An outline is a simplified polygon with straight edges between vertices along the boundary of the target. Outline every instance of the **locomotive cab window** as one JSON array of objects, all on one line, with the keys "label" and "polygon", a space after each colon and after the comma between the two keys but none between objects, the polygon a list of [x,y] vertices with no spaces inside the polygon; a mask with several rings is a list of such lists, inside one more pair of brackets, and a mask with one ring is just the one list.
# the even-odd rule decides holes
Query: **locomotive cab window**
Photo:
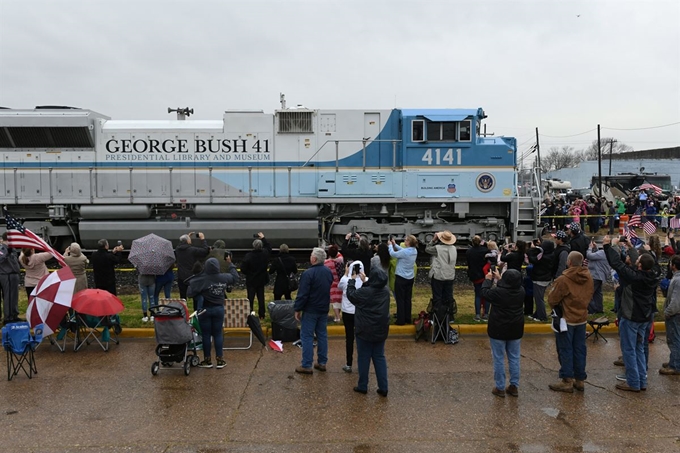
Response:
[{"label": "locomotive cab window", "polygon": [[458,123],[454,122],[427,122],[427,141],[456,141],[456,135],[457,127]]},{"label": "locomotive cab window", "polygon": [[420,142],[424,141],[424,120],[412,120],[412,142]]},{"label": "locomotive cab window", "polygon": [[471,141],[471,121],[467,120],[460,122],[459,139],[459,141]]}]

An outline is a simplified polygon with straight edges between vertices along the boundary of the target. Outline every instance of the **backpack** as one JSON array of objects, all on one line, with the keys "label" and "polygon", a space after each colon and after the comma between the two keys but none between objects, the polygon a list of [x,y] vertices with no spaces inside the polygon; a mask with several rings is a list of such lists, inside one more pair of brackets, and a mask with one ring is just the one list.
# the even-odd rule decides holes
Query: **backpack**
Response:
[{"label": "backpack", "polygon": [[291,272],[288,276],[288,288],[292,293],[292,291],[296,291],[299,287],[299,283],[297,274]]},{"label": "backpack", "polygon": [[[292,272],[287,275],[288,284],[288,288],[290,292],[295,291],[299,288],[299,284],[298,275]],[[278,259],[281,265],[282,272],[285,272],[285,267],[280,257]]]}]

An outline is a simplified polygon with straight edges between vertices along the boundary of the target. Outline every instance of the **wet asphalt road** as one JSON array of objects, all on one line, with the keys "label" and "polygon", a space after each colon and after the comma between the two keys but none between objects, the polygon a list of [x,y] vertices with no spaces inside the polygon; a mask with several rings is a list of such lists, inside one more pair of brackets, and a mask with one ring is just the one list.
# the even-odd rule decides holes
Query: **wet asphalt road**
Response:
[{"label": "wet asphalt road", "polygon": [[344,373],[344,338],[331,337],[328,372],[305,376],[293,373],[300,360],[300,350],[286,343],[282,354],[256,346],[246,351],[225,351],[228,366],[222,370],[192,368],[189,377],[178,371],[163,371],[154,377],[149,370],[155,358],[153,340],[125,338],[107,354],[93,344],[78,353],[62,352],[44,342],[36,353],[39,374],[31,380],[22,375],[9,382],[0,380],[0,452],[296,452],[300,451],[357,452],[667,452],[680,451],[680,377],[661,376],[656,372],[669,353],[662,334],[652,346],[648,390],[638,394],[616,391],[614,375],[623,371],[611,363],[620,354],[616,334],[609,334],[609,343],[588,341],[588,378],[585,393],[563,394],[550,391],[547,386],[557,379],[558,364],[552,335],[527,335],[522,343],[522,373],[519,398],[497,398],[490,393],[493,385],[491,357],[486,335],[463,335],[458,345],[415,343],[410,337],[391,337],[386,345],[390,386],[387,399],[376,394],[375,376],[371,374],[368,396],[352,392],[358,375]]}]

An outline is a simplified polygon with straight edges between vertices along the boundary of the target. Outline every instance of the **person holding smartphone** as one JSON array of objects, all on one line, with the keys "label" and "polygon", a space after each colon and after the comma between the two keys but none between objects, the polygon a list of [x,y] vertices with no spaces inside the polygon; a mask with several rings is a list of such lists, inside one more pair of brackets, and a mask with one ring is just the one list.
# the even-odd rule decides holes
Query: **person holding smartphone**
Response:
[{"label": "person holding smartphone", "polygon": [[355,279],[355,288],[359,288],[367,281],[367,277],[365,276],[363,263],[358,260],[346,264],[344,274],[338,283],[338,287],[342,292],[342,318],[345,331],[346,351],[346,363],[342,368],[344,372],[352,373],[354,343],[355,333],[355,306],[351,303],[347,297],[347,289],[350,278]]}]

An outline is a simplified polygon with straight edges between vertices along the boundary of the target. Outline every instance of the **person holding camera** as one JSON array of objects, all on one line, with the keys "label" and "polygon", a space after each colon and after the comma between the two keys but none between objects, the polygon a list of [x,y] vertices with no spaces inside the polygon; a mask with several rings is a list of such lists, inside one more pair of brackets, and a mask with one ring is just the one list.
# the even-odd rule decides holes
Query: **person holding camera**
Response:
[{"label": "person holding camera", "polygon": [[109,242],[105,239],[98,240],[98,249],[91,256],[95,286],[95,288],[105,290],[116,296],[116,281],[115,266],[120,263],[122,256],[123,246],[121,242],[109,252]]},{"label": "person holding camera", "polygon": [[250,303],[250,310],[253,311],[254,307],[254,300],[257,295],[258,302],[258,312],[260,320],[265,318],[265,299],[264,295],[265,287],[269,282],[268,268],[269,258],[272,248],[261,231],[253,235],[256,239],[252,243],[253,250],[246,254],[241,265],[241,273],[245,275],[246,283],[247,297]]},{"label": "person holding camera", "polygon": [[[501,276],[498,270],[489,270],[482,285],[482,295],[491,305],[488,321],[487,333],[489,337],[493,361],[494,379],[495,385],[491,392],[496,396],[503,397],[507,394],[514,397],[518,397],[518,391],[520,375],[520,347],[524,329],[524,319],[523,315],[525,290],[522,286],[522,273],[515,269],[508,269]],[[505,359],[507,357],[510,378],[506,388]]]},{"label": "person holding camera", "polygon": [[64,260],[71,270],[76,278],[74,289],[74,294],[88,288],[88,285],[86,273],[86,268],[89,261],[82,253],[81,246],[75,242],[68,246],[63,255]]},{"label": "person holding camera", "polygon": [[[370,363],[373,362],[377,383],[377,393],[384,398],[388,396],[388,387],[387,364],[385,354],[385,345],[389,332],[390,314],[389,310],[390,302],[390,294],[388,284],[388,276],[381,268],[373,268],[369,277],[359,289],[356,284],[364,280],[364,275],[355,273],[356,268],[352,272],[352,278],[347,281],[347,299],[355,306],[355,329],[358,358],[357,362],[359,374],[357,385],[353,390],[358,393],[367,394],[368,387]],[[408,236],[406,241],[411,242],[409,238],[414,236]]]},{"label": "person holding camera", "polygon": [[426,246],[425,252],[432,256],[429,274],[431,284],[433,303],[433,307],[437,306],[441,303],[453,305],[453,290],[455,275],[455,269],[457,258],[457,250],[455,246],[456,238],[451,232],[446,230],[441,232],[435,233],[432,239]]},{"label": "person holding camera", "polygon": [[391,239],[390,256],[397,259],[395,271],[395,296],[397,308],[397,314],[396,325],[403,325],[412,323],[412,296],[415,279],[414,267],[418,253],[417,249],[418,241],[414,235],[408,235],[405,240],[404,247],[398,246],[394,238]]},{"label": "person holding camera", "polygon": [[287,300],[292,300],[292,299],[289,281],[289,274],[298,274],[298,268],[294,258],[289,253],[289,248],[287,244],[281,244],[279,247],[279,255],[277,259],[273,260],[269,268],[269,275],[276,273],[276,276],[273,290],[274,300],[281,300],[285,298]]},{"label": "person holding camera", "polygon": [[347,292],[348,282],[350,278],[355,278],[355,288],[360,288],[367,279],[364,272],[363,262],[357,260],[352,262],[348,262],[346,266],[344,275],[339,282],[338,287],[342,292],[342,318],[345,331],[346,349],[346,364],[341,368],[348,373],[352,372],[355,331],[355,323],[354,319],[356,310],[354,306],[347,297]]},{"label": "person holding camera", "polygon": [[198,233],[191,232],[179,237],[180,243],[175,250],[178,271],[177,274],[177,281],[181,299],[187,299],[187,291],[188,285],[186,280],[193,275],[192,270],[195,262],[207,257],[210,252],[210,248],[206,243],[204,234],[200,232]]}]

